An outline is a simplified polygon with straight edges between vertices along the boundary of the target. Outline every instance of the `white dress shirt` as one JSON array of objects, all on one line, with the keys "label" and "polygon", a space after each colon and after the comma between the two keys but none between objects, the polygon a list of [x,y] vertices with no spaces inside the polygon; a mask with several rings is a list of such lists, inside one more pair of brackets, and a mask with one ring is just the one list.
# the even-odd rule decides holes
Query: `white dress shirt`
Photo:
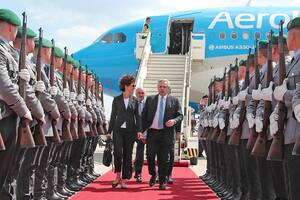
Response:
[{"label": "white dress shirt", "polygon": [[[127,110],[129,99],[129,98],[125,98],[123,99],[124,101],[125,107]],[[126,125],[126,120],[121,126],[121,128],[127,128]]]},{"label": "white dress shirt", "polygon": [[164,113],[166,105],[166,101],[167,95],[165,96],[160,96],[159,94],[158,98],[157,107],[155,114],[155,116],[153,120],[152,125],[149,127],[153,129],[158,129],[159,112],[160,108],[160,101],[162,97],[163,99],[163,103],[164,107],[163,105],[164,108],[163,113]]}]

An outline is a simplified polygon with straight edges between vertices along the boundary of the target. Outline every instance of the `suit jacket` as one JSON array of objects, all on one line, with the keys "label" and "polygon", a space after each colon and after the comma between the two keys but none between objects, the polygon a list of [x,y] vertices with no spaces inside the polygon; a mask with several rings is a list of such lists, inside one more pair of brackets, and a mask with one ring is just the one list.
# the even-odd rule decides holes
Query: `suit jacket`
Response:
[{"label": "suit jacket", "polygon": [[[180,103],[179,103],[178,99],[170,95],[168,95],[166,99],[166,102],[164,116],[164,130],[165,130],[173,134],[172,136],[174,136],[175,130],[177,124],[179,125],[183,118],[183,116]],[[145,106],[142,113],[143,128],[143,132],[148,129],[149,129],[153,122],[157,108],[158,100],[158,96],[160,95],[156,95],[148,97],[147,97],[146,101]],[[170,120],[173,119],[176,121],[176,125],[172,127],[166,127],[165,124],[168,120]],[[178,126],[176,130],[180,130],[178,128]]]},{"label": "suit jacket", "polygon": [[123,94],[120,95],[114,98],[112,105],[112,109],[110,121],[109,126],[108,133],[110,133],[119,129],[120,129],[123,123],[126,122],[126,129],[131,132],[141,132],[142,130],[142,126],[141,117],[139,113],[138,105],[138,101],[135,97],[131,96],[129,98],[127,109],[126,108],[124,102]]}]

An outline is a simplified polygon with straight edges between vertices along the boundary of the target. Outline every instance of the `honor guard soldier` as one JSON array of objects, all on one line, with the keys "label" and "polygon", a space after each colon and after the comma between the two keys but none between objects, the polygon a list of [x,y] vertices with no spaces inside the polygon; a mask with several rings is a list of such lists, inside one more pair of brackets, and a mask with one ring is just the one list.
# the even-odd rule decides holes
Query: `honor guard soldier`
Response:
[{"label": "honor guard soldier", "polygon": [[[284,141],[284,154],[283,161],[285,173],[285,179],[287,187],[288,194],[289,194],[288,198],[292,200],[296,199],[300,199],[300,192],[298,187],[299,183],[300,172],[299,168],[300,164],[300,158],[295,148],[295,144],[299,135],[299,130],[300,126],[299,119],[299,88],[300,56],[300,18],[298,17],[289,22],[287,26],[288,31],[287,40],[287,45],[289,50],[295,52],[290,64],[286,66],[286,78],[281,85],[277,86],[274,91],[274,96],[277,101],[283,102],[287,110],[287,119],[285,120]],[[277,112],[277,116],[281,115],[281,113]],[[280,122],[276,120],[278,124]]]},{"label": "honor guard soldier", "polygon": [[[268,55],[268,48],[269,42],[265,40],[261,40],[263,41],[259,41],[258,50],[258,65],[261,66],[260,73],[260,83],[258,88],[252,91],[252,98],[258,102],[256,108],[256,112],[253,108],[255,119],[255,130],[258,135],[266,134],[266,138],[267,142],[266,147],[268,150],[271,144],[270,138],[271,139],[269,132],[267,130],[265,131],[262,129],[268,129],[268,127],[264,127],[264,117],[263,117],[265,109],[263,108],[267,108],[262,97],[262,87],[270,87],[267,85]],[[261,198],[268,200],[275,199],[275,194],[272,177],[271,170],[271,163],[265,159],[268,154],[262,155],[259,153],[254,154],[257,160],[259,176],[260,179],[262,195]],[[270,86],[273,87],[271,82]],[[252,150],[252,154],[253,152],[255,150]],[[271,64],[273,69],[272,62]]]},{"label": "honor guard soldier", "polygon": [[0,152],[0,160],[4,163],[0,167],[0,189],[2,187],[10,169],[11,169],[17,142],[16,140],[17,136],[17,118],[20,117],[27,125],[32,119],[31,113],[24,100],[19,93],[17,83],[19,77],[26,82],[28,75],[28,71],[23,70],[18,77],[18,64],[19,56],[18,52],[11,44],[15,39],[17,34],[18,28],[22,23],[16,14],[10,10],[4,9],[0,9],[0,65],[1,71],[0,76],[1,93],[0,91],[1,101],[0,99],[1,109],[0,131],[3,139],[6,150]]},{"label": "honor guard soldier", "polygon": [[[52,53],[55,53],[51,57],[51,66],[53,71],[54,75],[53,79],[58,90],[57,94],[54,98],[58,106],[61,116],[57,124],[57,128],[60,134],[62,142],[57,144],[57,143],[54,144],[53,155],[51,162],[48,167],[47,177],[48,185],[46,195],[47,199],[64,199],[68,197],[68,195],[59,193],[57,190],[55,180],[59,180],[61,179],[65,179],[64,173],[62,171],[61,165],[63,160],[62,157],[66,156],[71,139],[69,135],[69,128],[68,124],[70,123],[71,113],[69,108],[69,104],[67,98],[64,94],[63,81],[63,75],[61,72],[61,66],[63,66],[63,55],[62,50],[57,47],[52,49]],[[53,175],[57,174],[56,179]],[[52,78],[50,75],[50,82]],[[54,171],[57,170],[57,173]]]},{"label": "honor guard soldier", "polygon": [[[35,46],[34,42],[34,38],[37,36],[35,32],[28,27],[26,33],[27,34],[26,47],[26,67],[30,75],[28,81],[29,85],[26,90],[26,103],[32,114],[35,120],[31,125],[32,131],[37,122],[45,124],[45,116],[43,108],[41,103],[38,99],[35,94],[36,78],[36,73],[32,70],[31,63],[30,59],[28,55],[34,52]],[[23,156],[19,156],[22,162],[18,168],[19,169],[17,179],[17,190],[16,194],[18,199],[24,199],[29,198],[30,194],[29,193],[29,180],[32,173],[32,166],[34,158],[33,154],[36,152],[37,147],[33,148],[30,148],[25,151]],[[21,49],[22,35],[23,31],[23,27],[19,27],[16,40],[14,41],[14,45],[16,49]],[[38,134],[37,132],[33,132],[33,134]]]},{"label": "honor guard soldier", "polygon": [[42,37],[40,47],[39,44],[39,40],[37,37],[35,40],[36,48],[32,60],[35,65],[35,70],[38,76],[40,70],[41,75],[41,79],[36,81],[43,81],[45,88],[40,88],[36,87],[37,92],[40,96],[40,100],[44,109],[46,117],[46,123],[43,127],[46,137],[48,146],[44,147],[39,147],[37,157],[40,160],[36,160],[37,167],[35,171],[34,194],[34,199],[40,199],[46,196],[46,190],[47,170],[54,156],[55,143],[60,142],[57,139],[57,129],[56,124],[60,117],[60,113],[57,105],[54,98],[57,94],[58,91],[56,86],[50,86],[49,76],[50,71],[51,53],[52,43],[48,40]]}]

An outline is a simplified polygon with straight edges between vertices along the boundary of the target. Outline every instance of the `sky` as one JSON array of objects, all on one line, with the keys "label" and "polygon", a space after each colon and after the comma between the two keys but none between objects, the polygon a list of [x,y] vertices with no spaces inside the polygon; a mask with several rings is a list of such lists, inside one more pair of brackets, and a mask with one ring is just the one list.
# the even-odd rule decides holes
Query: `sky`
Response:
[{"label": "sky", "polygon": [[[48,39],[54,38],[56,45],[62,48],[66,45],[71,53],[75,52],[87,46],[97,39],[102,33],[115,26],[123,24],[137,19],[141,19],[147,16],[156,15],[181,11],[217,7],[222,7],[245,6],[249,0],[187,0],[114,0],[50,0],[0,0],[1,7],[10,9],[14,11],[20,16],[24,10],[28,16],[28,26],[37,32],[39,27],[43,27],[44,36]],[[252,0],[251,6],[296,6],[299,0]]]}]

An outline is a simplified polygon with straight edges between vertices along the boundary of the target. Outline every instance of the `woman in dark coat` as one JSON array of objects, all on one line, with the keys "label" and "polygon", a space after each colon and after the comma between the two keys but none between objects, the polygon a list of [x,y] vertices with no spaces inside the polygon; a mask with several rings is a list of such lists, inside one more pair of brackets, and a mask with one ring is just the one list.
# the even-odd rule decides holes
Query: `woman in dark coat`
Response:
[{"label": "woman in dark coat", "polygon": [[134,143],[136,138],[141,139],[142,137],[141,129],[142,131],[141,118],[138,108],[138,102],[136,98],[132,96],[135,88],[135,78],[130,75],[126,75],[121,78],[119,83],[119,87],[122,92],[122,94],[114,98],[112,105],[112,109],[107,138],[113,137],[114,151],[114,161],[116,177],[112,184],[112,188],[116,188],[119,183],[124,190],[126,187],[126,180],[131,178],[132,164],[132,152]]}]

